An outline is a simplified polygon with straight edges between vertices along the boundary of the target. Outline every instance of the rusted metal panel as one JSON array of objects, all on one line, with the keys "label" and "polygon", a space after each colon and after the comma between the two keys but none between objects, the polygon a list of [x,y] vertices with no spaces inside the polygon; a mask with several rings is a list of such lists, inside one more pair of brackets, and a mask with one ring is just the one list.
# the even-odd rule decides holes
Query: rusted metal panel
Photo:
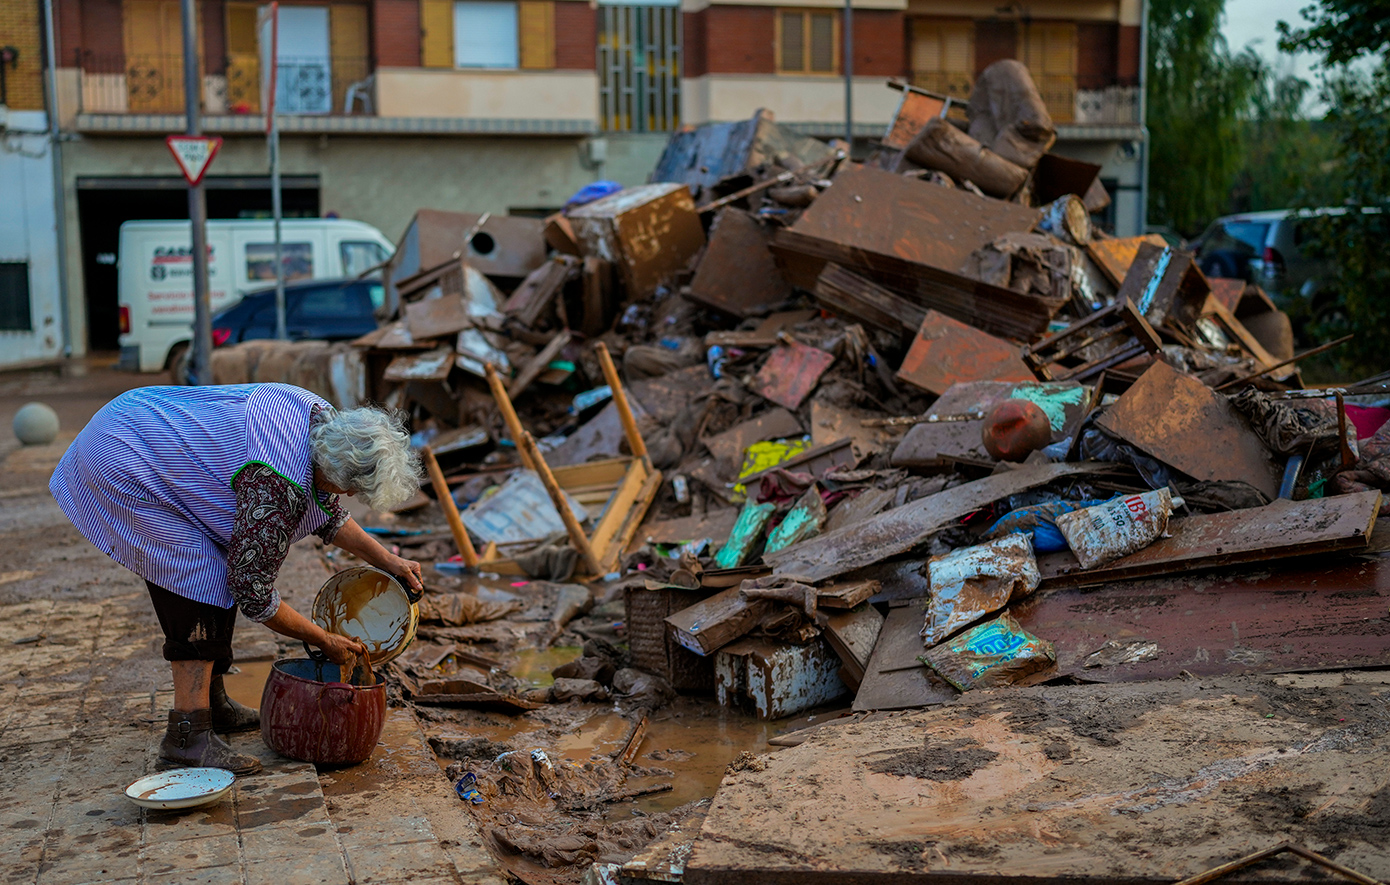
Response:
[{"label": "rusted metal panel", "polygon": [[920,636],[925,600],[919,598],[890,609],[883,623],[853,705],[855,711],[907,709],[942,703],[954,699],[959,693],[943,679],[916,659],[924,650]]},{"label": "rusted metal panel", "polygon": [[718,213],[711,229],[709,242],[690,286],[689,298],[721,312],[742,318],[768,313],[790,298],[793,290],[782,275],[769,248],[770,234],[766,227],[747,212],[734,208],[725,208]]},{"label": "rusted metal panel", "polygon": [[568,282],[577,278],[580,273],[580,262],[570,255],[557,255],[527,276],[506,300],[501,309],[503,313],[513,317],[528,327],[535,326]]},{"label": "rusted metal panel", "polygon": [[[909,87],[902,87],[902,96],[893,121],[886,136],[881,143],[882,147],[898,151],[905,149],[919,131],[932,119],[944,116],[950,99]],[[889,84],[896,88],[899,84]]]},{"label": "rusted metal panel", "polygon": [[[1055,643],[1060,671],[1100,682],[1175,678],[1185,670],[1198,675],[1390,666],[1390,558],[1382,554],[1364,557],[1308,557],[1277,565],[1108,583],[1092,589],[1067,588],[1040,593],[1011,608],[1016,618],[1030,631]],[[1156,654],[1137,661],[1087,666],[1107,660],[1101,652],[1111,640],[1120,645],[1156,643]]]},{"label": "rusted metal panel", "polygon": [[1211,288],[1195,263],[1193,254],[1166,246],[1161,248],[1142,242],[1116,296],[1117,302],[1128,298],[1151,324],[1191,333]]},{"label": "rusted metal panel", "polygon": [[1096,419],[1100,427],[1163,462],[1201,481],[1246,481],[1271,500],[1277,497],[1282,471],[1266,448],[1228,401],[1195,378],[1176,371],[1165,363],[1155,363],[1111,406]]},{"label": "rusted metal panel", "polygon": [[854,610],[821,615],[825,638],[844,664],[839,672],[842,680],[854,690],[859,690],[884,621],[883,617],[873,606],[865,604]]},{"label": "rusted metal panel", "polygon": [[1034,381],[1034,375],[1021,359],[1018,347],[933,310],[928,310],[896,376],[900,380],[939,396],[955,383],[988,380],[1009,381]]},{"label": "rusted metal panel", "polygon": [[1087,585],[1245,562],[1260,562],[1312,553],[1366,549],[1382,500],[1380,491],[1367,491],[1354,494],[1302,501],[1277,500],[1265,507],[1172,519],[1168,524],[1169,537],[1162,538],[1142,550],[1088,571],[1081,568],[1070,551],[1038,557],[1045,587]]},{"label": "rusted metal panel", "polygon": [[1045,205],[1069,194],[1084,198],[1100,174],[1102,166],[1047,153],[1040,158],[1034,171],[1032,183],[1033,198],[1035,205]]},{"label": "rusted metal panel", "polygon": [[413,339],[422,340],[452,335],[471,325],[463,299],[455,294],[405,304],[406,322]]},{"label": "rusted metal panel", "polygon": [[876,516],[861,523],[815,537],[764,558],[776,574],[798,576],[800,580],[818,581],[837,576],[906,552],[925,540],[933,533],[989,503],[1063,478],[1102,472],[1114,467],[1092,463],[1055,463],[1030,465],[960,485],[944,492],[922,498]]},{"label": "rusted metal panel", "polygon": [[728,707],[749,708],[761,719],[776,719],[792,715],[833,700],[846,693],[848,689],[837,674],[842,662],[822,636],[804,645],[781,644],[762,639],[743,639],[720,649],[715,658],[716,695],[720,703]]},{"label": "rusted metal panel", "polygon": [[1087,253],[1113,285],[1120,286],[1128,273],[1140,245],[1148,244],[1161,248],[1167,244],[1159,234],[1149,234],[1140,237],[1101,239],[1094,239],[1086,245]]},{"label": "rusted metal panel", "polygon": [[775,408],[712,437],[701,439],[711,454],[730,470],[736,471],[742,463],[744,452],[751,444],[765,440],[800,435],[803,431],[797,418],[784,408]]},{"label": "rusted metal panel", "polygon": [[929,307],[995,334],[1022,339],[1039,335],[1064,301],[1030,296],[966,277],[960,272],[972,252],[1006,233],[1031,230],[1041,216],[1041,211],[869,168],[849,166],[839,172],[829,187],[792,227],[778,232],[772,244],[792,284],[811,291],[825,264],[834,261],[925,307]]},{"label": "rusted metal panel", "polygon": [[619,269],[630,299],[647,296],[672,275],[685,268],[689,261],[705,244],[704,230],[687,187],[677,184],[653,184],[630,188],[570,211],[568,218],[585,255],[611,262]]},{"label": "rusted metal panel", "polygon": [[837,264],[829,263],[816,279],[813,295],[820,305],[848,319],[883,330],[891,334],[904,336],[912,334],[921,324],[926,312],[923,308],[861,276]]},{"label": "rusted metal panel", "polygon": [[821,377],[834,361],[834,355],[786,337],[783,343],[774,349],[756,376],[757,392],[768,400],[791,410],[797,409],[816,387]]}]

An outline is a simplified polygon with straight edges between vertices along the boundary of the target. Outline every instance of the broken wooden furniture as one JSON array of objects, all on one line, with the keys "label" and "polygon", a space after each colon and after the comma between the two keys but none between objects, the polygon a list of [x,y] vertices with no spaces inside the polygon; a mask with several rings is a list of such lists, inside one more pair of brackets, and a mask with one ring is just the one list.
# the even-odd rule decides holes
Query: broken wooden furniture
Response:
[{"label": "broken wooden furniture", "polygon": [[[537,472],[565,525],[570,542],[580,554],[580,574],[593,578],[615,570],[622,553],[634,537],[661,484],[662,474],[652,466],[622,383],[606,346],[600,342],[595,349],[620,417],[632,456],[550,469],[529,433],[524,429],[498,373],[490,364],[486,369],[489,385],[525,468]],[[591,534],[587,535],[565,502],[565,493],[582,500],[606,492],[606,505]],[[515,575],[524,573],[514,560],[499,557],[490,550],[478,562],[489,571]]]},{"label": "broken wooden furniture", "polygon": [[1022,350],[1022,359],[1039,379],[1045,381],[1073,380],[1083,382],[1107,370],[1143,355],[1158,353],[1162,343],[1154,329],[1129,299],[1125,297],[1058,332]]}]

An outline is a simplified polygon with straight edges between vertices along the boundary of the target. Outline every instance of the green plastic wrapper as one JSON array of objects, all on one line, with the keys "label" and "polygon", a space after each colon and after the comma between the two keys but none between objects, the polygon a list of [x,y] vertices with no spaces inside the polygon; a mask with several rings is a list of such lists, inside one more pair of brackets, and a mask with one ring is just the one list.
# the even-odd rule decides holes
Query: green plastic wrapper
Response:
[{"label": "green plastic wrapper", "polygon": [[1056,660],[1054,645],[1029,633],[1010,615],[1006,614],[981,624],[927,650],[919,660],[961,691],[1007,685],[1053,666]]}]

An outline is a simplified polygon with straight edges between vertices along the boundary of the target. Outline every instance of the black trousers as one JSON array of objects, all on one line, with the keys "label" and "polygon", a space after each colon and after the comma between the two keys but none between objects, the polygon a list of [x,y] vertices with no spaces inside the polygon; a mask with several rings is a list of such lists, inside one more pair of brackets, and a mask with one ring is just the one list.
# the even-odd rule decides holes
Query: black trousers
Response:
[{"label": "black trousers", "polygon": [[153,605],[165,637],[163,652],[164,660],[171,661],[213,661],[213,676],[227,673],[232,663],[232,640],[237,612],[235,606],[226,609],[189,599],[146,581]]}]

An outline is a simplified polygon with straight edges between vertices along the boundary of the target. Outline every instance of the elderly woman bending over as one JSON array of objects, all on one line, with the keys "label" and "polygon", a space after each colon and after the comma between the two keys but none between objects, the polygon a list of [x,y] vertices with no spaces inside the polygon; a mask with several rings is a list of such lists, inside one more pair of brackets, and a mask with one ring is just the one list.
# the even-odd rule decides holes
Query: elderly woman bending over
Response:
[{"label": "elderly woman bending over", "polygon": [[344,665],[366,650],[360,643],[326,631],[281,601],[274,582],[291,544],[312,533],[421,589],[420,565],[389,553],[347,514],[337,496],[354,494],[378,510],[394,506],[418,491],[419,467],[399,418],[371,407],[339,412],[311,392],[282,383],[232,386],[138,388],[116,398],[98,412],[62,457],[49,485],[56,501],[80,532],[106,554],[144,579],[165,638],[163,653],[173,672],[174,702],[159,756],[166,765],[211,766],[246,774],[261,770],[258,759],[236,752],[217,734],[257,727],[259,714],[227,697],[222,678],[231,665],[235,610],[281,634],[320,647],[331,661]]}]

